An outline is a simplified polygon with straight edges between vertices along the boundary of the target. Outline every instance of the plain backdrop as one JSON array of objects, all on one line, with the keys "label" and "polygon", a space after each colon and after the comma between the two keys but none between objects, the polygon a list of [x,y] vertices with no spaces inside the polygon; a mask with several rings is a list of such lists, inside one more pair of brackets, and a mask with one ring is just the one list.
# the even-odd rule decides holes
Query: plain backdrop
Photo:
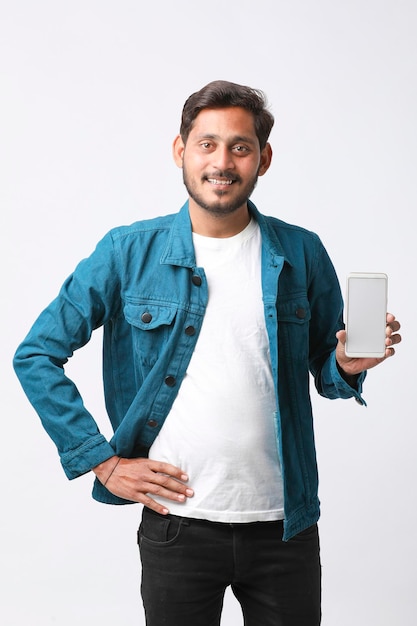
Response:
[{"label": "plain backdrop", "polygon": [[[63,280],[111,227],[178,210],[186,197],[181,175],[171,159],[171,142],[177,133],[184,99],[211,80],[221,78],[264,89],[277,122],[270,137],[275,156],[270,171],[260,181],[253,198],[261,211],[318,232],[334,261],[342,286],[349,271],[382,271],[389,275],[389,307],[401,321],[404,339],[395,357],[369,373],[365,389],[366,409],[351,401],[327,401],[313,394],[322,508],[320,525],[323,568],[323,626],[413,626],[416,622],[417,553],[415,360],[416,256],[414,213],[417,199],[417,5],[415,0],[238,0],[202,2],[195,0],[74,0],[0,1],[0,62],[1,342],[1,511],[0,622],[6,626],[145,624],[139,595],[140,573],[136,536],[140,506],[110,507],[91,500],[92,475],[70,482],[64,476],[54,447],[42,429],[11,368],[12,355],[41,309],[55,296]],[[74,357],[68,369],[105,434],[110,434],[103,404],[100,373],[101,334],[98,330],[91,343]],[[231,593],[227,593],[222,625],[241,626],[240,609]]]}]

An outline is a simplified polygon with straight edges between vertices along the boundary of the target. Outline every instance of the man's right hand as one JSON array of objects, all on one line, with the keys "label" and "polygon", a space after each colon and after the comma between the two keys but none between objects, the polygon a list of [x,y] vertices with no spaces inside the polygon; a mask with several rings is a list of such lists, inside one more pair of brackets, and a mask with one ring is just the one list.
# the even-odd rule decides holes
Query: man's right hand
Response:
[{"label": "man's right hand", "polygon": [[99,480],[110,492],[119,497],[132,501],[140,503],[161,514],[169,513],[168,508],[156,502],[151,496],[152,494],[178,502],[184,502],[188,497],[192,497],[194,492],[185,484],[188,480],[188,476],[179,468],[169,464],[145,458],[127,459],[114,456],[92,469]]}]

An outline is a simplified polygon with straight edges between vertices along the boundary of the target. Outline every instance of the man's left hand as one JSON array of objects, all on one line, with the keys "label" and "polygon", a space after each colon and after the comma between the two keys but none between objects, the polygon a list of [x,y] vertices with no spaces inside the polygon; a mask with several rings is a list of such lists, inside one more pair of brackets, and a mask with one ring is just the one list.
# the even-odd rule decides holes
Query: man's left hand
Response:
[{"label": "man's left hand", "polygon": [[346,330],[341,330],[336,333],[338,344],[336,350],[336,359],[339,366],[347,376],[355,376],[366,370],[373,368],[395,354],[395,350],[394,346],[400,343],[402,338],[398,332],[400,328],[400,324],[392,313],[387,313],[386,336],[385,343],[386,347],[384,356],[380,358],[357,358],[347,357],[345,353],[346,335]]}]

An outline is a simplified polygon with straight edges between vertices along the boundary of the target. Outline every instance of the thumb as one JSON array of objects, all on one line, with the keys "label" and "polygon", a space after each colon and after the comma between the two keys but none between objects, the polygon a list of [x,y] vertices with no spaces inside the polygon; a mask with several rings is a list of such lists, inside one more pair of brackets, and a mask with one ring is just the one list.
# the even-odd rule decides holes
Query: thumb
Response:
[{"label": "thumb", "polygon": [[336,338],[343,344],[347,343],[346,342],[346,330],[339,330],[336,334]]}]

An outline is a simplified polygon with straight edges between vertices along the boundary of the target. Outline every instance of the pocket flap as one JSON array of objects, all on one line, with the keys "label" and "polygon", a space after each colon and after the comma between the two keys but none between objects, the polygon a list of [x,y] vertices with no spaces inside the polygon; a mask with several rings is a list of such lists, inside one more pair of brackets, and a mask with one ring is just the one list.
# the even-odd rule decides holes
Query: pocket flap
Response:
[{"label": "pocket flap", "polygon": [[278,316],[278,321],[283,322],[291,322],[301,324],[308,322],[311,318],[311,312],[309,302],[305,296],[300,297],[295,297],[285,300],[278,300],[277,306]]},{"label": "pocket flap", "polygon": [[146,302],[138,304],[127,303],[124,308],[124,315],[129,324],[143,330],[151,330],[159,327],[163,325],[170,325],[174,320],[176,312],[176,308],[172,306]]}]

